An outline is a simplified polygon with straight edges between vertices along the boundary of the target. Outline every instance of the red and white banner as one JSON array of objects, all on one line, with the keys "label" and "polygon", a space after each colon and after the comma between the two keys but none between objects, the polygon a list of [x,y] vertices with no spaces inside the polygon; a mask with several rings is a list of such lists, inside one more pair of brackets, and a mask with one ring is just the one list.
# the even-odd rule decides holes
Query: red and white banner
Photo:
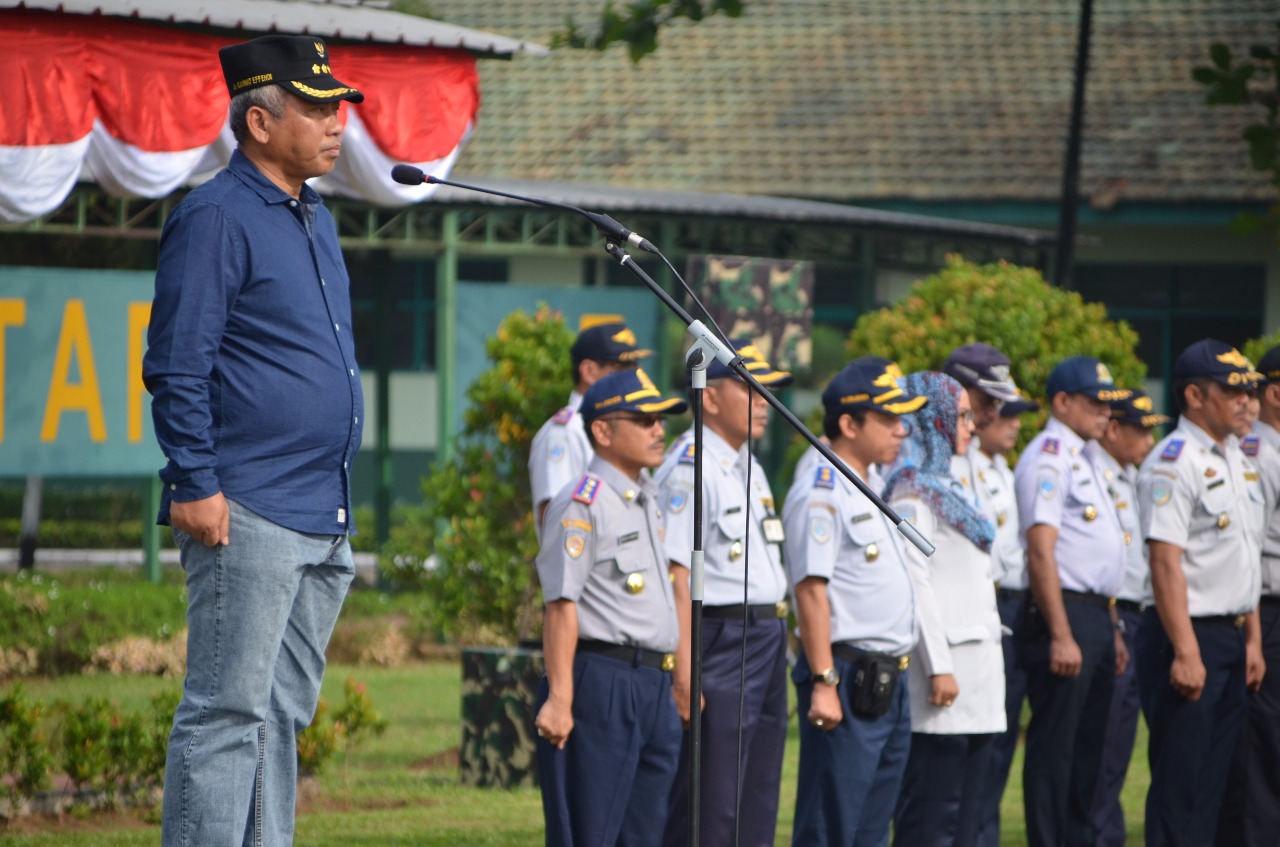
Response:
[{"label": "red and white banner", "polygon": [[[227,163],[235,146],[227,122],[229,99],[216,53],[219,47],[247,39],[202,34],[138,21],[22,10],[0,10],[0,76],[7,88],[0,100],[0,219],[13,222],[31,221],[58,208],[78,181],[93,181],[113,196],[163,197],[182,186],[203,181]],[[437,186],[403,186],[390,180],[391,165],[406,161],[435,176],[446,176],[469,137],[480,105],[479,82],[474,57],[467,51],[393,45],[339,45],[329,47],[336,76],[367,95],[361,105],[341,104],[345,128],[342,154],[333,173],[310,183],[320,192],[350,197],[385,206],[407,205],[425,199]]]}]

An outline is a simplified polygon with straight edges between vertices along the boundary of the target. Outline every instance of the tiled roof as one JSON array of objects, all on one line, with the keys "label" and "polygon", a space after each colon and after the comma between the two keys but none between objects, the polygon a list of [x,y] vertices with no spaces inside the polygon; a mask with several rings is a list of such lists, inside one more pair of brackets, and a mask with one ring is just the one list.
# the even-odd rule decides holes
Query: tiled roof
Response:
[{"label": "tiled roof", "polygon": [[[1063,0],[746,0],[744,17],[675,25],[660,34],[658,50],[634,65],[621,44],[605,52],[569,51],[481,64],[483,102],[478,130],[454,172],[526,179],[548,179],[626,187],[777,195],[839,201],[1057,201],[1066,142],[1079,2]],[[1243,56],[1250,44],[1272,38],[1280,12],[1274,0],[1104,0],[1095,4],[1081,192],[1095,203],[1263,201],[1274,194],[1263,175],[1250,169],[1241,131],[1255,117],[1238,108],[1208,107],[1190,69],[1207,61],[1209,43],[1221,40]],[[429,12],[444,21],[546,44],[570,14],[587,24],[597,17],[603,0],[427,0]]]}]

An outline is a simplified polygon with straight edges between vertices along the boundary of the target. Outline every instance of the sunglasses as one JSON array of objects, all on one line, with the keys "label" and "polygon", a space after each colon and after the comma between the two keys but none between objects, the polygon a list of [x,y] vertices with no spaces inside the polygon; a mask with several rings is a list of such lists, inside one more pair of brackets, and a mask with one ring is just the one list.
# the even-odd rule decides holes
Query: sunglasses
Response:
[{"label": "sunglasses", "polygon": [[665,424],[665,416],[660,414],[651,414],[647,415],[620,415],[612,416],[605,419],[611,421],[627,421],[643,429],[650,429],[655,426]]}]

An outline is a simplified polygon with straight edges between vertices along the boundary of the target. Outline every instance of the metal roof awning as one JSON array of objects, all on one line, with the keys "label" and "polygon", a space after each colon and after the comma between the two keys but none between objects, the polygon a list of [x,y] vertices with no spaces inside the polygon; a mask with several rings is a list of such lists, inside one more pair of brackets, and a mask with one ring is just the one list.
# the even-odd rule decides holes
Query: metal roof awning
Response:
[{"label": "metal roof awning", "polygon": [[544,46],[491,33],[456,26],[417,16],[370,7],[319,2],[288,2],[282,0],[110,0],[0,0],[0,7],[129,18],[180,25],[206,26],[257,33],[286,32],[365,42],[458,49],[498,58],[508,58],[520,52],[541,56],[549,51]]},{"label": "metal roof awning", "polygon": [[[590,211],[653,213],[735,218],[835,225],[872,229],[886,229],[1016,243],[1028,246],[1047,246],[1056,243],[1056,233],[1025,228],[878,210],[825,202],[770,196],[620,188],[555,181],[458,176],[450,178],[471,185],[580,207]],[[518,200],[442,185],[426,204],[439,205],[528,206]]]}]

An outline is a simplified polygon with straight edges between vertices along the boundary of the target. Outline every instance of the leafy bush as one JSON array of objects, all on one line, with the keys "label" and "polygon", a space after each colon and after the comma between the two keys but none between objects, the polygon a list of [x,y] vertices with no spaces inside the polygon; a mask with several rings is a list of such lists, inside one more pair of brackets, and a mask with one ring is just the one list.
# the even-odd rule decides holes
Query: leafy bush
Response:
[{"label": "leafy bush", "polygon": [[28,701],[20,685],[0,699],[0,774],[7,775],[8,779],[0,779],[0,796],[6,800],[8,817],[13,818],[24,799],[29,798],[46,786],[52,761],[41,725],[43,707],[41,703]]},{"label": "leafy bush", "polygon": [[511,641],[532,635],[542,619],[534,561],[538,548],[534,529],[527,463],[531,441],[537,430],[563,403],[573,385],[569,352],[573,337],[559,314],[542,307],[533,316],[519,310],[507,316],[485,348],[494,365],[467,390],[469,404],[453,460],[437,464],[422,484],[423,500],[392,533],[380,563],[384,573],[398,584],[423,587],[431,599],[433,619],[444,633],[464,640]]},{"label": "leafy bush", "polygon": [[1241,353],[1245,356],[1256,366],[1264,354],[1273,347],[1280,345],[1280,329],[1270,334],[1253,339],[1245,343],[1241,349]]},{"label": "leafy bush", "polygon": [[298,773],[313,776],[319,775],[338,752],[344,754],[368,735],[380,735],[388,724],[374,707],[365,685],[349,676],[344,685],[344,701],[330,718],[328,700],[320,698],[312,723],[297,736]]},{"label": "leafy bush", "polygon": [[[945,266],[936,274],[914,284],[908,295],[899,304],[863,315],[850,334],[847,347],[850,358],[872,353],[896,360],[904,373],[940,367],[954,347],[973,342],[991,343],[1011,358],[1013,378],[1029,397],[1043,400],[1048,375],[1059,360],[1076,355],[1094,356],[1107,365],[1118,386],[1138,386],[1147,370],[1134,351],[1139,336],[1126,322],[1108,320],[1103,304],[1085,302],[1078,293],[1065,291],[1048,284],[1037,269],[1003,263],[975,265],[958,256],[949,256]],[[1034,424],[1022,427],[1018,449],[1034,436],[1048,413],[1043,404]]]}]

